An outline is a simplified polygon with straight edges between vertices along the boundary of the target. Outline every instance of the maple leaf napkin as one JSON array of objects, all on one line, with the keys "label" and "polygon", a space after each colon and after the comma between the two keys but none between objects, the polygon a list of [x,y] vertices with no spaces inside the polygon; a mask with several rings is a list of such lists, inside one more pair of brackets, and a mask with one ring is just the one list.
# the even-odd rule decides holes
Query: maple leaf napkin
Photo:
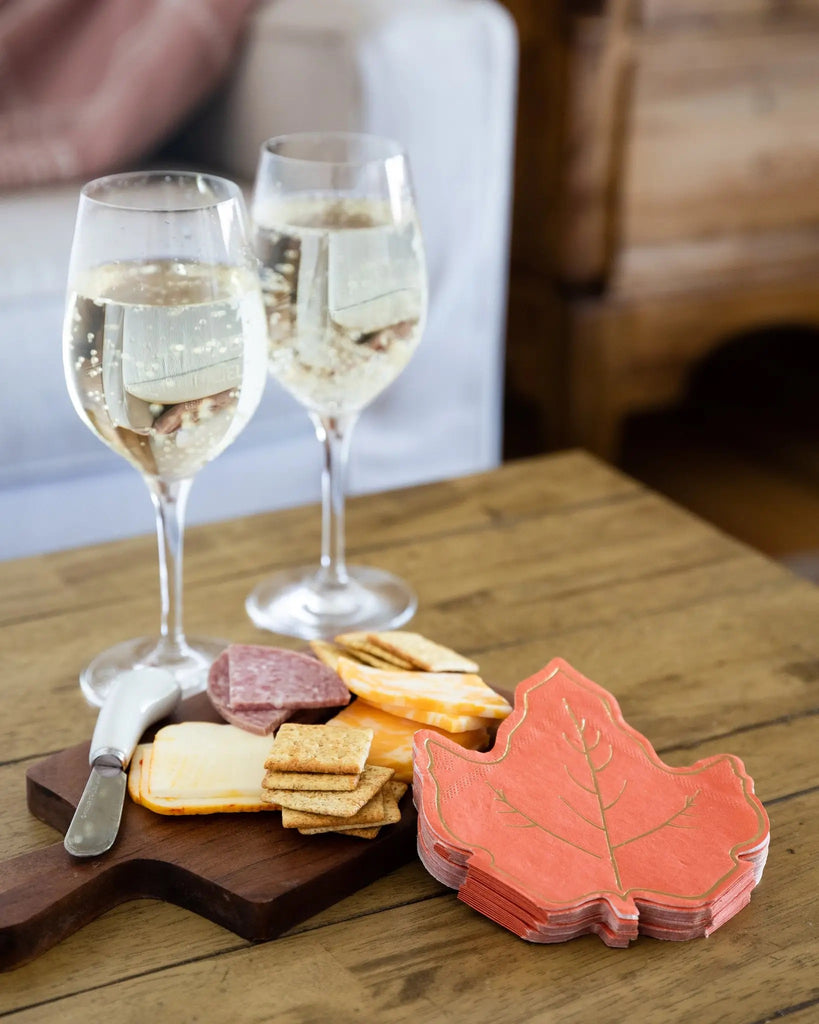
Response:
[{"label": "maple leaf napkin", "polygon": [[493,749],[483,753],[466,751],[437,734],[420,730],[414,739],[414,797],[419,813],[419,854],[430,872],[475,908],[530,941],[559,941],[592,931],[610,945],[625,945],[640,933],[676,940],[709,934],[746,905],[762,874],[769,841],[769,821],[741,760],[726,753],[680,768],[664,764],[645,737],[626,723],[614,696],[557,658],[516,687],[514,711],[499,728]]}]

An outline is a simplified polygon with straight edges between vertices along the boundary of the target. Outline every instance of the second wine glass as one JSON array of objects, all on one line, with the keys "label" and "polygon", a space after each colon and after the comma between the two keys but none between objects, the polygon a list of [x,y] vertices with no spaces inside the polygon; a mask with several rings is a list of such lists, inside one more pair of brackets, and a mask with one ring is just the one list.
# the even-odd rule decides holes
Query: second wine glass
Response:
[{"label": "second wine glass", "polygon": [[322,493],[322,546],[320,564],[283,571],[262,581],[246,600],[247,611],[256,626],[281,634],[309,638],[329,637],[351,629],[395,627],[410,619],[418,604],[414,593],[405,581],[376,567],[347,565],[345,554],[345,481],[352,430],[361,411],[402,372],[421,338],[426,317],[427,291],[425,263],[407,157],[397,143],[380,137],[350,133],[303,133],[270,139],[262,148],[255,186],[252,212],[256,250],[260,261],[270,337],[269,373],[306,407],[323,450]]},{"label": "second wine glass", "polygon": [[129,669],[151,666],[171,670],[185,697],[204,688],[210,664],[226,644],[225,640],[186,637],[182,626],[182,563],[185,508],[194,475],[234,440],[257,407],[265,384],[267,337],[264,309],[242,196],[235,183],[208,174],[160,171],[114,175],[88,183],[81,191],[71,255],[63,346],[65,375],[72,403],[87,426],[144,476],[154,505],[159,549],[161,616],[159,636],[126,640],[97,655],[80,675],[81,690],[91,704],[101,705],[115,677]]}]

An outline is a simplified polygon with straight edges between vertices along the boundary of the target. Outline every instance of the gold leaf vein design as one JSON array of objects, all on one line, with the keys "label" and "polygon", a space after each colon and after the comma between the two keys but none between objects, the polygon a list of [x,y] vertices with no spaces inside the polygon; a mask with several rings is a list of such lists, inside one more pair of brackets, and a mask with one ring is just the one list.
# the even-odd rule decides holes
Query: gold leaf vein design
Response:
[{"label": "gold leaf vein design", "polygon": [[587,737],[587,720],[576,714],[566,698],[561,701],[573,725],[573,734],[562,732],[562,739],[576,753],[584,758],[590,781],[586,783],[576,777],[565,762],[563,766],[567,777],[578,789],[595,798],[597,806],[597,820],[582,812],[560,793],[558,798],[576,817],[605,837],[606,857],[586,846],[554,831],[512,803],[501,790],[485,782],[495,795],[495,799],[503,805],[500,813],[519,817],[523,822],[509,827],[524,828],[536,828],[553,838],[599,860],[608,859],[618,891],[624,892],[616,851],[624,847],[656,834],[666,828],[693,828],[694,826],[680,820],[691,811],[701,791],[700,788],[685,797],[682,806],[662,821],[626,839],[613,843],[609,827],[609,813],[618,803],[626,790],[628,779],[624,779],[616,796],[608,801],[603,796],[600,777],[612,764],[614,752],[611,742],[607,743],[608,750],[601,759],[594,757],[600,747],[602,736],[600,729],[595,729],[594,739]]}]

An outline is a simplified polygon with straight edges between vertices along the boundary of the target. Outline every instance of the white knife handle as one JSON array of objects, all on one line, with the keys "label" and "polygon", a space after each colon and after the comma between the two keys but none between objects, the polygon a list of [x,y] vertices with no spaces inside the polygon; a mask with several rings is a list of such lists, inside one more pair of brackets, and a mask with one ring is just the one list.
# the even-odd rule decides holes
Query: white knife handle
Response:
[{"label": "white knife handle", "polygon": [[172,674],[164,669],[145,668],[125,672],[115,679],[100,710],[92,738],[89,756],[90,765],[102,755],[110,755],[119,760],[123,768],[127,767],[135,748],[147,726],[170,713],[179,699],[181,691]]}]

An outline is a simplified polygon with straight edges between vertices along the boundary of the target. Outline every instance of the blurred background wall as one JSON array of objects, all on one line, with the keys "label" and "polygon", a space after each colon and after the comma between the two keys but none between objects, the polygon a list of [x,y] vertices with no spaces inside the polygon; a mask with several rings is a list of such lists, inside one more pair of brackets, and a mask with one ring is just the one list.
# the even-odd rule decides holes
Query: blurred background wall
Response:
[{"label": "blurred background wall", "polygon": [[819,422],[815,397],[819,352],[819,0],[505,0],[520,33],[520,78],[506,392],[506,455],[510,457],[575,445],[588,448],[801,573],[819,579]]}]

